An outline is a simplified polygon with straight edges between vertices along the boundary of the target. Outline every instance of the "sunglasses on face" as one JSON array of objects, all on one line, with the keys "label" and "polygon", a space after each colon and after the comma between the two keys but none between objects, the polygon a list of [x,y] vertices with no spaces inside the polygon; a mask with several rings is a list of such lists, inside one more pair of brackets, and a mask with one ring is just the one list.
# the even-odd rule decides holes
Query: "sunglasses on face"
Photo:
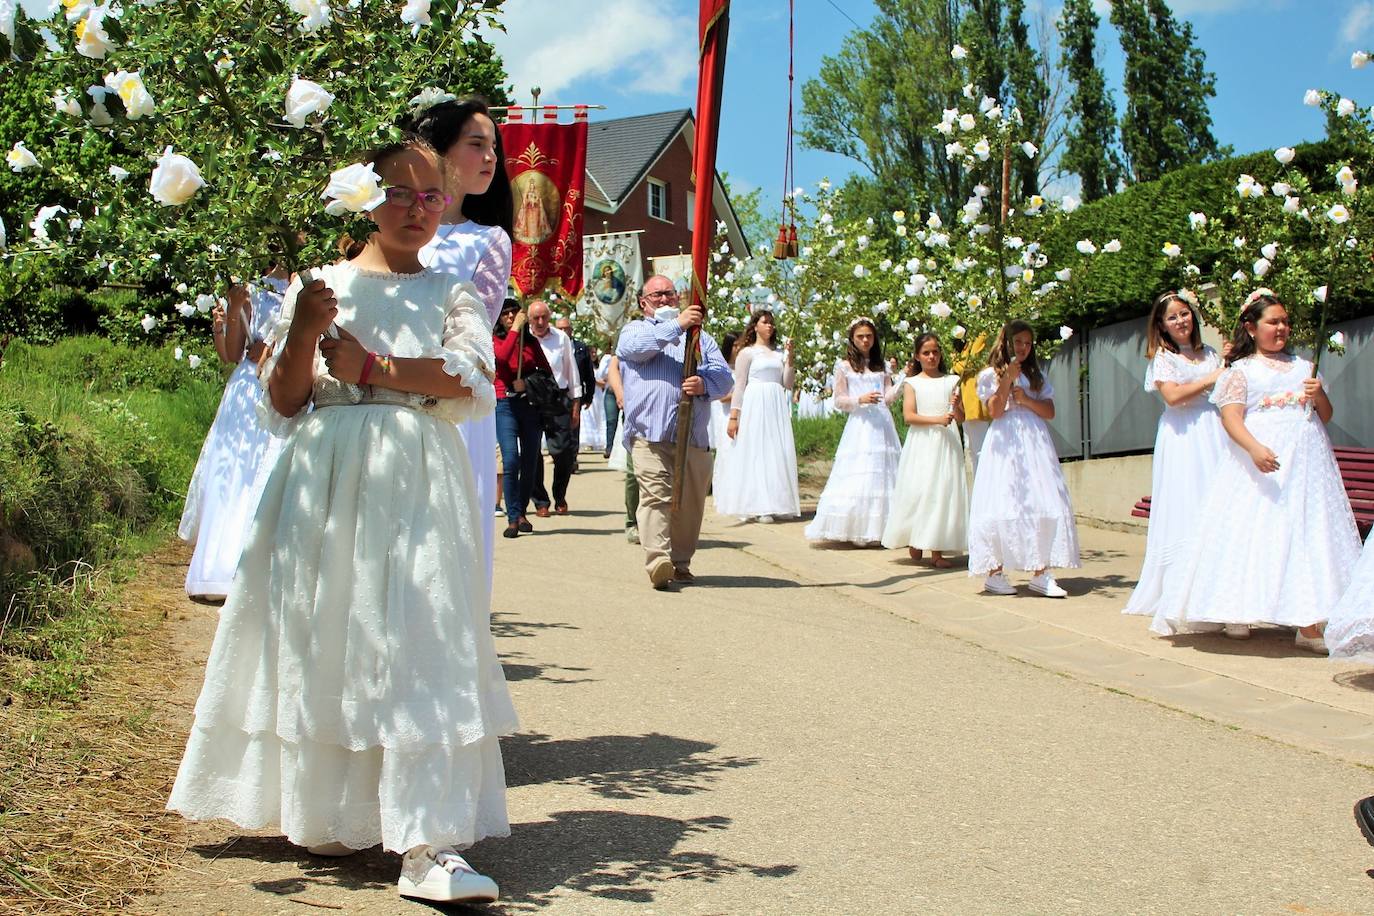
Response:
[{"label": "sunglasses on face", "polygon": [[384,192],[387,203],[394,206],[408,208],[414,205],[418,200],[424,209],[430,212],[441,213],[448,207],[452,200],[450,195],[437,192],[423,192],[403,186],[387,187]]}]

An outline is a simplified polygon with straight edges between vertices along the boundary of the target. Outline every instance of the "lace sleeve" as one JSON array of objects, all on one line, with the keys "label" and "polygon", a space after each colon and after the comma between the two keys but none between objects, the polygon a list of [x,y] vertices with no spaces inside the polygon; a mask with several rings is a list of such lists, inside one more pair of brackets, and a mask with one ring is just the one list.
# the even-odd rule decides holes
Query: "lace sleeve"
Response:
[{"label": "lace sleeve", "polygon": [[441,360],[444,373],[458,378],[473,392],[469,397],[440,399],[432,412],[437,416],[453,422],[461,422],[482,417],[493,412],[495,406],[494,377],[494,357],[490,329],[486,321],[486,311],[473,284],[457,283],[451,289],[448,297],[449,309],[445,318],[442,345],[423,348],[421,357]]},{"label": "lace sleeve", "polygon": [[989,401],[997,391],[999,383],[995,370],[990,367],[981,370],[976,379],[976,392],[979,400],[985,403]]},{"label": "lace sleeve", "polygon": [[847,376],[844,362],[838,362],[835,367],[832,389],[835,409],[845,412],[852,412],[857,405],[855,398],[850,396],[848,392]]},{"label": "lace sleeve", "polygon": [[505,299],[510,278],[512,259],[511,241],[503,230],[495,229],[493,241],[482,254],[473,276],[473,283],[478,297],[485,307],[490,327],[494,327],[499,316],[500,309]]},{"label": "lace sleeve", "polygon": [[1233,404],[1246,405],[1248,394],[1247,380],[1244,372],[1240,367],[1232,366],[1224,371],[1214,387],[1210,400],[1220,408]]},{"label": "lace sleeve", "polygon": [[1186,381],[1181,375],[1177,361],[1167,349],[1161,347],[1150,361],[1144,377],[1144,389],[1149,392],[1155,392],[1159,385],[1165,383],[1178,383]]},{"label": "lace sleeve", "polygon": [[753,348],[749,347],[741,351],[736,358],[734,370],[735,385],[730,407],[732,411],[741,411],[744,394],[748,383],[749,369],[753,359]]}]

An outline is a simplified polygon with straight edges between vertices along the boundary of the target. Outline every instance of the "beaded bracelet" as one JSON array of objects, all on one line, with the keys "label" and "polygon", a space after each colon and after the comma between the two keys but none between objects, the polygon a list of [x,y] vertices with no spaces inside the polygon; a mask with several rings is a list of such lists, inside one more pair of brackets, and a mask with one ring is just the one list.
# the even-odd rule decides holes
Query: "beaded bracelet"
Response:
[{"label": "beaded bracelet", "polygon": [[383,375],[391,375],[393,365],[391,355],[377,357]]}]

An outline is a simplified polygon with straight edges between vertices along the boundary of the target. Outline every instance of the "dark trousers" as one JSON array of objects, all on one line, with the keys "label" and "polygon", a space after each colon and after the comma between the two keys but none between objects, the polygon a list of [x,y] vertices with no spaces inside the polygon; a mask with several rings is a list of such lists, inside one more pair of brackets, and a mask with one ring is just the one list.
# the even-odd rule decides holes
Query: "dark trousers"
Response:
[{"label": "dark trousers", "polygon": [[539,461],[535,473],[532,498],[536,508],[546,508],[552,505],[565,505],[568,486],[577,459],[578,435],[572,427],[571,398],[564,394],[564,410],[553,419],[552,428],[546,436],[553,465],[552,500],[545,486],[543,461]]},{"label": "dark trousers", "polygon": [[503,492],[508,523],[514,523],[526,513],[542,463],[541,458],[541,446],[542,428],[537,411],[522,397],[508,397],[497,400],[495,415],[503,468]]},{"label": "dark trousers", "polygon": [[615,436],[618,426],[620,411],[614,393],[608,386],[604,393],[604,410],[606,421],[606,440],[605,455],[609,456],[614,444]]}]

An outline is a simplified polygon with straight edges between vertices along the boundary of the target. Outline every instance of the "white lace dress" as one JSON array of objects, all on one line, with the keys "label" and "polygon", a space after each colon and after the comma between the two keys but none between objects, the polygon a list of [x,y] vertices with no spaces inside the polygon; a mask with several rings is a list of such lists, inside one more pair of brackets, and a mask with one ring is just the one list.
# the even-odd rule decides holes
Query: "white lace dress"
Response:
[{"label": "white lace dress", "polygon": [[[1152,462],[1152,488],[1146,552],[1137,584],[1123,613],[1154,616],[1168,579],[1187,561],[1197,537],[1208,530],[1199,512],[1224,453],[1228,439],[1220,421],[1219,411],[1205,391],[1180,405],[1166,406],[1159,422]],[[1145,390],[1155,392],[1162,383],[1188,384],[1210,375],[1221,366],[1219,355],[1210,347],[1205,347],[1201,358],[1195,361],[1161,347],[1151,361],[1145,377]]]},{"label": "white lace dress", "polygon": [[716,512],[739,517],[772,516],[794,517],[801,514],[795,445],[792,427],[790,389],[793,382],[793,370],[786,366],[782,353],[756,344],[739,353],[734,369],[736,384],[730,407],[740,411],[738,430],[727,459],[728,470],[724,476],[712,481]]},{"label": "white lace dress", "polygon": [[1374,546],[1374,536],[1366,542],[1343,595],[1331,611],[1324,635],[1332,659],[1345,659],[1374,664]]},{"label": "white lace dress", "polygon": [[[907,547],[940,552],[944,554],[965,552],[968,548],[969,495],[962,442],[957,425],[917,425],[909,426],[897,471],[891,513],[882,537],[883,546],[889,548]],[[942,416],[950,413],[952,396],[960,387],[959,375],[945,375],[934,379],[919,372],[903,381],[914,392],[916,413],[928,416]]]},{"label": "white lace dress", "polygon": [[[255,363],[245,354],[227,382],[217,413],[205,440],[189,486],[177,534],[195,547],[184,586],[188,595],[220,598],[227,595],[260,497],[281,445],[260,422],[255,409],[261,392]],[[250,288],[251,311],[247,326],[248,345],[265,340],[277,320],[286,283],[266,276]]]},{"label": "white lace dress", "polygon": [[[805,537],[812,541],[846,542],[861,545],[877,544],[881,540],[888,517],[893,484],[896,476],[900,447],[889,407],[901,389],[893,387],[886,371],[856,371],[845,359],[836,364],[833,386],[835,408],[849,414],[835,454],[832,469],[820,498],[814,519],[804,530]],[[859,397],[872,393],[880,395],[876,403],[860,404]]]},{"label": "white lace dress", "polygon": [[1236,361],[1219,379],[1211,398],[1217,406],[1244,404],[1246,429],[1260,442],[1278,454],[1279,470],[1266,474],[1259,471],[1248,454],[1229,440],[1207,497],[1196,513],[1207,525],[1186,564],[1170,575],[1150,629],[1164,635],[1187,632],[1199,623],[1271,624],[1303,628],[1326,620],[1346,588],[1360,553],[1360,540],[1326,430],[1319,417],[1301,404],[1303,381],[1311,375],[1311,362],[1297,357],[1274,359],[1256,355]]},{"label": "white lace dress", "polygon": [[[475,393],[471,398],[439,399],[338,382],[316,357],[312,412],[281,418],[265,395],[260,414],[286,442],[262,498],[236,581],[220,616],[192,729],[167,807],[195,820],[224,818],[246,829],[276,829],[300,846],[338,842],[359,850],[379,843],[400,852],[422,844],[466,846],[485,836],[509,834],[499,737],[518,727],[489,628],[489,591],[481,560],[481,520],[492,511],[479,499],[456,423],[494,410],[493,358],[488,320],[472,286],[431,270],[411,275],[373,273],[343,263],[322,269],[339,302],[337,321],[368,349],[401,357],[434,358]],[[289,315],[299,283],[288,290],[284,312]]]},{"label": "white lace dress", "polygon": [[[1027,408],[1010,401],[1005,413],[991,422],[981,450],[970,501],[968,566],[970,575],[986,575],[999,567],[1029,571],[1050,568],[1076,568],[1080,566],[1078,538],[1073,510],[1047,422]],[[977,375],[977,395],[987,403],[999,388],[996,372],[990,366]],[[1039,392],[1032,390],[1024,374],[1015,383],[1034,399],[1052,400],[1053,386],[1046,380]]]}]

